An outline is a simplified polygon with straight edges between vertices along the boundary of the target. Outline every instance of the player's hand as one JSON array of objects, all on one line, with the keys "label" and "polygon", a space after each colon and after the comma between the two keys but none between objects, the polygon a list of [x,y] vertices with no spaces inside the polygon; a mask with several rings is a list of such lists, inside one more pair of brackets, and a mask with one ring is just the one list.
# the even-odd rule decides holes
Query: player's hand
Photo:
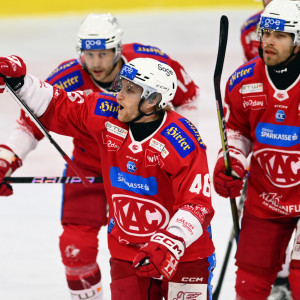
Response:
[{"label": "player's hand", "polygon": [[13,194],[13,191],[11,185],[5,182],[3,182],[4,177],[11,176],[9,175],[15,171],[15,170],[21,166],[22,166],[22,160],[15,155],[15,154],[8,146],[4,145],[0,145],[0,196],[8,196]]},{"label": "player's hand", "polygon": [[24,83],[24,78],[26,74],[26,66],[22,59],[18,56],[12,55],[13,56],[1,57],[0,58],[0,93],[3,93],[5,86],[6,83],[12,87],[15,91],[22,87]]},{"label": "player's hand", "polygon": [[213,176],[213,181],[215,190],[220,196],[234,198],[239,196],[243,187],[243,180],[247,174],[247,172],[242,162],[234,157],[230,157],[231,166],[232,170],[232,175],[226,175],[226,170],[224,161],[224,157],[219,157],[215,166]]},{"label": "player's hand", "polygon": [[185,249],[185,244],[183,239],[170,233],[165,230],[162,230],[155,233],[151,238],[149,242],[145,246],[140,249],[133,262],[133,266],[137,269],[136,273],[140,276],[145,277],[152,277],[161,279],[163,277],[169,280],[176,272],[178,263],[180,259],[184,253]]}]

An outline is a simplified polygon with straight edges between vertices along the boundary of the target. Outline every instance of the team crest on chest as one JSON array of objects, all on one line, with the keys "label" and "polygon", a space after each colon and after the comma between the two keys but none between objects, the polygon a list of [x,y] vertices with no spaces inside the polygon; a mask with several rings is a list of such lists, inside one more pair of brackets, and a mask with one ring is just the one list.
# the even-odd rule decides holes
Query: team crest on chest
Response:
[{"label": "team crest on chest", "polygon": [[287,92],[283,90],[275,90],[273,97],[278,100],[281,101],[283,101],[289,98],[289,96]]},{"label": "team crest on chest", "polygon": [[143,149],[141,143],[136,141],[133,141],[128,147],[133,153],[137,153],[142,151]]}]

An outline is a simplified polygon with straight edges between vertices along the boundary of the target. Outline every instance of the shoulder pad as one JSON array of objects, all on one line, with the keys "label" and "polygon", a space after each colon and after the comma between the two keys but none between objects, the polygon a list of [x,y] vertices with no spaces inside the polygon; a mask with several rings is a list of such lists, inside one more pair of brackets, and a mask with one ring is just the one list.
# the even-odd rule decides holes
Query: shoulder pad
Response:
[{"label": "shoulder pad", "polygon": [[173,122],[172,122],[161,131],[160,134],[166,138],[179,154],[182,158],[184,158],[196,149],[195,144],[193,141],[185,131],[183,128],[182,128],[177,124]]},{"label": "shoulder pad", "polygon": [[133,49],[134,53],[135,53],[148,56],[149,57],[154,56],[157,60],[157,57],[161,57],[166,59],[169,58],[167,54],[165,53],[160,49],[156,47],[135,43],[133,45]]},{"label": "shoulder pad", "polygon": [[196,126],[193,125],[192,122],[185,118],[180,118],[179,120],[195,138],[198,143],[202,149],[206,149],[206,148],[197,129]]},{"label": "shoulder pad", "polygon": [[116,119],[118,118],[118,115],[119,105],[116,100],[116,94],[112,93],[98,93],[98,97],[97,102],[95,109],[94,114],[99,116],[112,117]]},{"label": "shoulder pad", "polygon": [[48,82],[50,81],[56,76],[62,72],[74,66],[79,64],[77,60],[75,59],[64,62],[64,63],[61,64],[55,69],[53,71],[49,76],[46,81]]},{"label": "shoulder pad", "polygon": [[230,76],[229,81],[229,92],[231,92],[235,86],[239,84],[243,79],[248,77],[252,77],[254,72],[254,68],[256,64],[256,62],[253,62],[253,59],[250,64],[248,61],[247,63],[243,65],[239,68]]},{"label": "shoulder pad", "polygon": [[256,26],[259,21],[261,16],[261,12],[260,12],[256,14],[247,19],[242,26],[241,30],[242,32],[249,29],[249,28],[254,27]]}]

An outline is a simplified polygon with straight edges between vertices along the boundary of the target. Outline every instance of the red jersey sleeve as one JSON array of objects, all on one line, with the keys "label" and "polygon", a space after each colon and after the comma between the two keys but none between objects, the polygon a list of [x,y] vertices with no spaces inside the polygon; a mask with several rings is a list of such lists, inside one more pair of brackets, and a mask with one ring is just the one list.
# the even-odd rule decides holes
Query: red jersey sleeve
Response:
[{"label": "red jersey sleeve", "polygon": [[246,61],[250,60],[259,55],[258,50],[260,42],[256,40],[256,27],[260,20],[261,12],[260,12],[256,14],[247,19],[241,28],[241,36],[240,38],[246,60]]}]

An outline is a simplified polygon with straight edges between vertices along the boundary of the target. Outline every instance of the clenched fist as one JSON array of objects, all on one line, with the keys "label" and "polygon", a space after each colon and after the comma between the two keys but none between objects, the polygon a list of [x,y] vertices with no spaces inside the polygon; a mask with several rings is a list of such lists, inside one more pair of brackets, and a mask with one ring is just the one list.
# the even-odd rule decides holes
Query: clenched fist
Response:
[{"label": "clenched fist", "polygon": [[24,78],[26,74],[26,66],[22,59],[18,56],[12,55],[13,56],[1,57],[0,58],[0,93],[4,93],[3,92],[5,88],[5,84],[8,84],[15,91],[22,87],[24,83]]}]

